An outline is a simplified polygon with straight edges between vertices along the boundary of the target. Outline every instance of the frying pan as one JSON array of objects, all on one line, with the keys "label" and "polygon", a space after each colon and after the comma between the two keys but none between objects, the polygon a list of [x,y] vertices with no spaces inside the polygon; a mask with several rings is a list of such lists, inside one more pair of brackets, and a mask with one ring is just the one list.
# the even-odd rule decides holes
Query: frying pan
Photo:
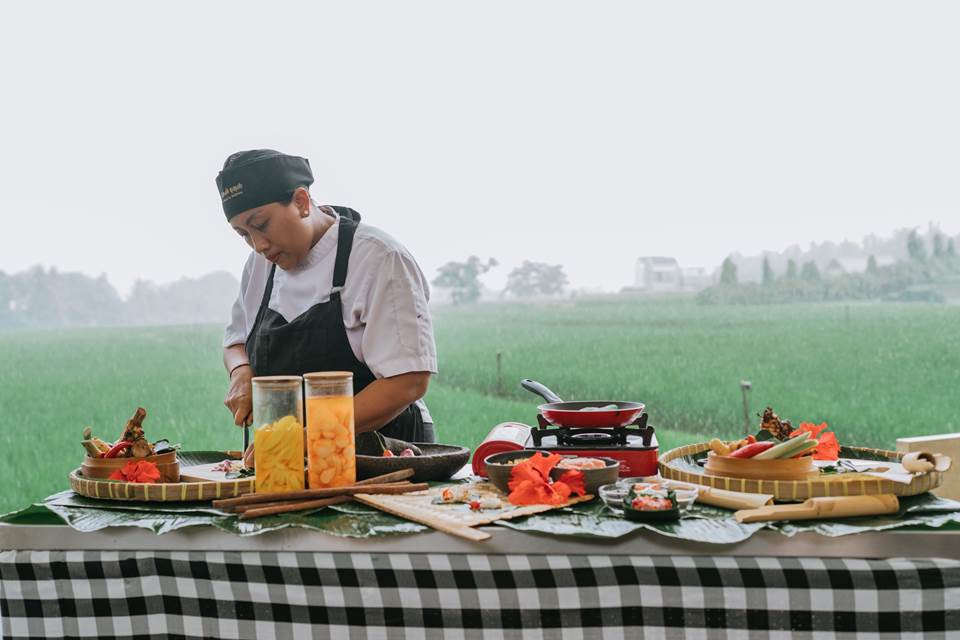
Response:
[{"label": "frying pan", "polygon": [[575,428],[588,428],[621,427],[631,424],[644,412],[645,404],[635,402],[611,401],[586,401],[566,402],[541,383],[528,379],[523,379],[520,383],[522,387],[543,398],[549,402],[538,407],[540,413],[547,421],[556,426]]}]

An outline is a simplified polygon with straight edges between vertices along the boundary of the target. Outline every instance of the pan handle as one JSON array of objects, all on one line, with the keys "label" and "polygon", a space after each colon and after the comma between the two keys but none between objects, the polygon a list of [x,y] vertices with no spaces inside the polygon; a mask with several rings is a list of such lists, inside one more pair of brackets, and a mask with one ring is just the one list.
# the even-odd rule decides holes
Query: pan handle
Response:
[{"label": "pan handle", "polygon": [[564,401],[544,385],[531,379],[523,379],[520,383],[523,388],[543,398],[549,403],[559,403]]}]

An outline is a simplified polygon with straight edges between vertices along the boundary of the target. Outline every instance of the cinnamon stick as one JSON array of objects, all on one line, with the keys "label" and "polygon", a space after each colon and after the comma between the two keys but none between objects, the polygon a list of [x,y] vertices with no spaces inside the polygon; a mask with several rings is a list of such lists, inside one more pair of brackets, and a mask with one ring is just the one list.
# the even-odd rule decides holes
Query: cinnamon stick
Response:
[{"label": "cinnamon stick", "polygon": [[270,515],[315,509],[345,502],[352,500],[351,495],[342,495],[329,498],[303,501],[295,501],[273,506],[250,509],[238,515],[240,520],[246,520]]}]

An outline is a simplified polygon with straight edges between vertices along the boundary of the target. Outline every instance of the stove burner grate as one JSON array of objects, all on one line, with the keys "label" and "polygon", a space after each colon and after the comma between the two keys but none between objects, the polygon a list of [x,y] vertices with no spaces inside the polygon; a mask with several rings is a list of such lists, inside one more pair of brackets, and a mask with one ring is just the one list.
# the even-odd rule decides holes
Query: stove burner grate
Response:
[{"label": "stove burner grate", "polygon": [[628,446],[628,435],[640,436],[644,447],[650,447],[655,428],[647,425],[648,416],[644,412],[635,422],[630,425],[620,427],[600,428],[584,428],[560,427],[552,425],[541,415],[537,415],[539,427],[531,430],[531,435],[535,446],[541,446],[543,438],[555,435],[557,448],[614,447]]}]

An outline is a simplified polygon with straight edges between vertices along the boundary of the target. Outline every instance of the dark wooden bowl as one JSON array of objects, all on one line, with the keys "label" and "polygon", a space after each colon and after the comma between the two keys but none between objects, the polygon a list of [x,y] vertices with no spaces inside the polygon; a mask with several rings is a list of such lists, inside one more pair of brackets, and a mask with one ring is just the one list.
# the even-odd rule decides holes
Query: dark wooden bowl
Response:
[{"label": "dark wooden bowl", "polygon": [[[484,461],[490,481],[499,489],[505,493],[509,493],[508,485],[511,472],[515,465],[515,461],[520,461],[528,458],[536,454],[538,450],[520,450],[499,453],[488,456]],[[585,457],[596,458],[605,461],[606,468],[582,470],[586,493],[595,495],[600,486],[616,482],[619,476],[619,461],[610,458],[594,456],[581,456],[565,455],[564,458]],[[552,481],[557,481],[567,469],[555,467],[550,473]]]},{"label": "dark wooden bowl", "polygon": [[404,469],[413,469],[415,473],[412,480],[418,482],[448,480],[468,462],[471,450],[461,446],[424,443],[412,443],[419,447],[423,454],[419,456],[404,457],[400,456],[387,457],[377,456],[356,455],[356,465],[357,479],[360,480]]}]

